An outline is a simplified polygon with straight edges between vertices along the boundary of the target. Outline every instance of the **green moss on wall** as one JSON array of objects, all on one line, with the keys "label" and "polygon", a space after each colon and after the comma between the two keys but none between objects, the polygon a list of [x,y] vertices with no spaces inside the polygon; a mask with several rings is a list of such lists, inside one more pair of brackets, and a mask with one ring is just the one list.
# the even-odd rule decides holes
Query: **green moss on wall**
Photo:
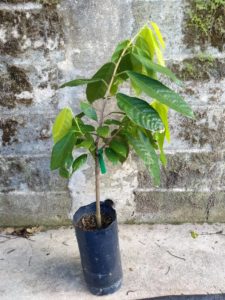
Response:
[{"label": "green moss on wall", "polygon": [[186,16],[184,19],[184,33],[185,35],[184,40],[186,44],[190,47],[196,45],[200,45],[201,49],[205,49],[207,45],[211,45],[217,48],[221,51],[223,51],[225,40],[225,0],[190,0],[188,6],[186,10]]},{"label": "green moss on wall", "polygon": [[[61,0],[35,0],[32,2],[37,3],[38,3],[46,5],[54,5],[59,4]],[[1,0],[1,2],[6,3],[11,3],[16,4],[30,2],[32,1],[28,0]]]},{"label": "green moss on wall", "polygon": [[216,59],[209,55],[203,54],[205,53],[200,53],[198,56],[191,58],[183,60],[181,63],[176,63],[171,66],[171,68],[178,77],[183,80],[208,80],[211,78],[220,79],[224,77],[225,75],[225,60],[223,59]]}]

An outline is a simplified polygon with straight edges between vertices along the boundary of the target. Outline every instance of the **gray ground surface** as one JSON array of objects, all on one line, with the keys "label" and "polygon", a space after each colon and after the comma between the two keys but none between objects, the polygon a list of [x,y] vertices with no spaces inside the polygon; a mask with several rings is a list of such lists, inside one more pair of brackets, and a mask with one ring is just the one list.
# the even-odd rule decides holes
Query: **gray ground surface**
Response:
[{"label": "gray ground surface", "polygon": [[[183,225],[119,225],[120,243],[124,275],[124,282],[122,288],[116,294],[100,298],[102,299],[114,300],[136,299],[167,295],[225,293],[225,224],[203,225],[196,225],[187,224]],[[83,280],[77,244],[74,238],[73,228],[61,229],[38,233],[28,239],[10,236],[4,237],[4,233],[1,233],[0,242],[0,299],[4,300],[37,299],[61,299],[71,299],[80,300],[97,299],[97,297],[90,295]],[[190,233],[193,229],[200,234],[196,239],[192,238]]]}]

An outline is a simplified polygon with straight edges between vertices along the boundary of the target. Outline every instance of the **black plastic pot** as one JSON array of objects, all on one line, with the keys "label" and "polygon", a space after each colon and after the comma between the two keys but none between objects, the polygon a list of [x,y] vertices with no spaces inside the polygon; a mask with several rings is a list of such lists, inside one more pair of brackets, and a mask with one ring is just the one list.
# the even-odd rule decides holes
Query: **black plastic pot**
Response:
[{"label": "black plastic pot", "polygon": [[118,237],[118,232],[116,215],[116,211],[111,206],[104,202],[101,202],[101,212],[112,217],[113,221],[108,227],[93,231],[85,231],[78,227],[77,225],[80,219],[85,215],[95,214],[96,209],[96,205],[95,202],[79,208],[77,212],[74,214],[73,221],[75,228],[76,235],[79,248],[84,277],[88,287],[92,294],[99,295],[105,295],[110,294],[116,291],[120,288],[122,281],[122,271],[119,246]]}]

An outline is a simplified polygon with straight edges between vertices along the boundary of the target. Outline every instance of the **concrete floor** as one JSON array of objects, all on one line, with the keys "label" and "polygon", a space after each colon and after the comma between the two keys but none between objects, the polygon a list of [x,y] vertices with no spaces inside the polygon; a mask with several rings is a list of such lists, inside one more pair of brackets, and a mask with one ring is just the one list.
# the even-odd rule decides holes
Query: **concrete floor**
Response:
[{"label": "concrete floor", "polygon": [[[225,293],[225,224],[203,225],[196,225],[187,224],[183,225],[119,225],[120,244],[124,275],[124,282],[122,287],[116,294],[102,297],[100,299],[114,300],[136,299],[167,295],[219,293]],[[38,233],[28,239],[11,236],[5,236],[3,231],[0,236],[0,300],[36,299],[45,300],[62,300],[66,299],[83,300],[96,299],[100,297],[90,295],[83,280],[77,244],[74,238],[73,228],[61,229]],[[189,233],[194,230],[200,235],[194,240]]]}]

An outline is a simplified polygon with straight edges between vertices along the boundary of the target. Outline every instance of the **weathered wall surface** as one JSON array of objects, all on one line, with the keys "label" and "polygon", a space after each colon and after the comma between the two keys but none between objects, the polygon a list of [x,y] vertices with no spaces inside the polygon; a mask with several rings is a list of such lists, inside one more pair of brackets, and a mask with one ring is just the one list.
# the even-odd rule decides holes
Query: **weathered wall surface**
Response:
[{"label": "weathered wall surface", "polygon": [[[168,155],[168,168],[162,171],[162,180],[160,188],[154,188],[148,174],[134,155],[120,168],[109,167],[107,175],[102,176],[102,201],[107,197],[115,200],[121,222],[225,222],[225,164],[224,160],[225,130],[225,74],[224,35],[225,3],[221,0],[221,4],[212,14],[208,6],[206,10],[195,7],[196,1],[172,0],[56,0],[31,1],[19,0],[1,0],[0,5],[0,85],[1,89],[0,102],[0,226],[16,225],[20,226],[36,224],[56,225],[69,223],[72,213],[81,205],[94,200],[93,167],[90,161],[86,167],[74,175],[69,182],[59,178],[57,173],[50,173],[49,162],[51,144],[51,128],[53,120],[60,108],[69,105],[73,107],[74,112],[78,111],[79,100],[84,99],[84,90],[80,88],[57,90],[58,84],[81,75],[85,77],[90,76],[102,63],[107,61],[116,43],[134,34],[149,18],[158,23],[166,41],[167,47],[165,54],[167,62],[184,81],[185,85],[181,92],[193,107],[197,117],[195,121],[186,119],[171,112],[171,122],[172,142],[165,148]],[[208,21],[209,16],[204,11],[211,13],[215,18],[202,25],[211,30],[200,30],[195,23],[196,18]]]}]

